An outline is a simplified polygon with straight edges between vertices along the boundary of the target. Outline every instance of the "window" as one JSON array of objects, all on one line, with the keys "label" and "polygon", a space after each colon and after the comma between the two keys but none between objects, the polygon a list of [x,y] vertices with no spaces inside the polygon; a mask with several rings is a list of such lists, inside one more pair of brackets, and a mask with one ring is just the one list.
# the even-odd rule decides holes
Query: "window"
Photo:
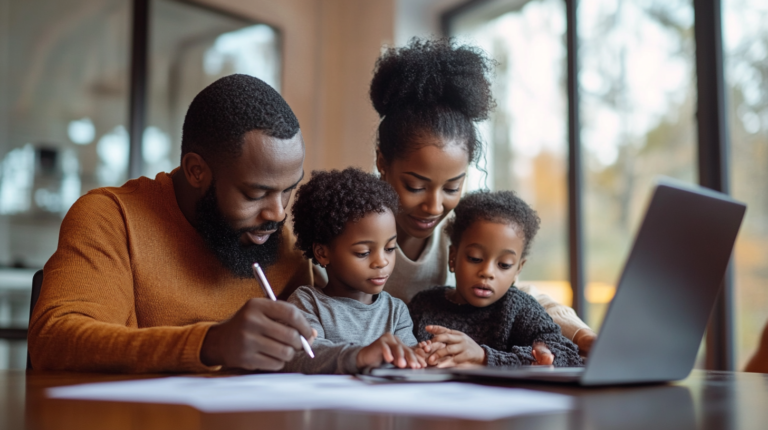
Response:
[{"label": "window", "polygon": [[535,0],[505,10],[491,19],[484,19],[485,13],[477,13],[457,18],[452,24],[453,31],[461,41],[480,47],[498,62],[493,79],[493,90],[497,106],[490,119],[479,126],[486,149],[485,156],[481,163],[486,172],[471,169],[467,189],[489,188],[496,190],[514,190],[539,213],[543,225],[533,243],[530,256],[521,277],[520,283],[532,283],[562,303],[570,304],[572,299],[567,264],[567,98],[565,86],[565,8],[562,0]]},{"label": "window", "polygon": [[[560,202],[561,219],[542,214],[542,243],[532,258],[542,256],[551,260],[547,278],[534,271],[537,279],[569,278],[575,292],[585,297],[584,314],[589,325],[599,328],[656,177],[662,175],[693,183],[700,182],[727,191],[727,184],[709,183],[721,173],[730,177],[733,194],[750,205],[735,252],[736,318],[739,369],[753,352],[759,332],[768,320],[768,265],[763,261],[768,252],[768,198],[761,184],[768,183],[768,33],[763,24],[768,17],[768,7],[758,0],[725,0],[723,12],[713,8],[713,2],[617,0],[489,0],[464,2],[442,14],[444,32],[475,43],[500,60],[500,72],[496,75],[495,91],[506,95],[494,117],[484,127],[488,150],[489,187],[517,189],[537,209],[548,214],[545,198]],[[718,154],[725,144],[715,132],[720,124],[696,121],[697,111],[717,118],[724,105],[720,92],[719,23],[723,19],[726,75],[731,138],[730,163],[723,172],[719,160],[699,159],[698,152]],[[720,303],[716,306],[708,362],[718,369],[729,370],[731,360],[729,315]],[[558,153],[568,162],[558,161],[551,170],[538,170],[535,155],[546,132],[559,133],[565,123],[577,131],[567,136],[568,148],[579,142],[577,153]],[[545,107],[551,129],[519,134],[540,110],[522,105],[530,100]],[[570,249],[565,255],[576,272],[563,274],[555,268],[563,258],[561,249]],[[568,186],[566,195],[555,198],[570,180],[563,172],[576,176],[581,189]],[[566,111],[570,122],[564,122],[562,100],[578,103],[578,112]],[[523,173],[536,171],[546,176],[546,180],[537,178],[532,189]],[[546,248],[546,229],[552,229],[560,245]],[[571,241],[561,227],[572,225],[583,234]],[[535,92],[530,97],[509,97],[522,86]],[[559,101],[550,97],[554,88],[561,92],[566,81],[568,94]],[[552,72],[538,69],[545,62],[559,74],[559,83],[553,82]],[[545,21],[527,29],[537,19],[533,11],[545,11]],[[697,97],[698,84],[708,87],[708,97]],[[712,177],[699,178],[699,162],[703,164]],[[580,206],[580,219],[569,219],[567,213]],[[552,31],[559,20],[565,15],[565,30]],[[725,297],[731,296],[731,278],[726,278]],[[541,36],[549,31],[547,41],[561,40],[542,45]],[[527,78],[531,70],[539,71],[533,82]],[[698,133],[706,133],[707,139],[698,139]],[[576,76],[565,72],[568,65]]]},{"label": "window", "polygon": [[610,302],[656,178],[666,175],[692,183],[696,183],[696,134],[695,111],[696,91],[694,75],[693,7],[688,1],[678,0],[662,2],[599,0],[579,2],[579,79],[584,198],[586,289],[588,323],[593,327],[599,327]]}]

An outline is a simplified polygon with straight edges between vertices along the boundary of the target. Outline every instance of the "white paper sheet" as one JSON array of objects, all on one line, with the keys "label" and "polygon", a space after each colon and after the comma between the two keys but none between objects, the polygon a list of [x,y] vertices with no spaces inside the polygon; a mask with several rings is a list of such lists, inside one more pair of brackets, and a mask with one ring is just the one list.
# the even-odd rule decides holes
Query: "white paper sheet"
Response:
[{"label": "white paper sheet", "polygon": [[493,387],[454,382],[412,384],[384,384],[370,385],[349,376],[335,375],[261,374],[255,375],[210,378],[198,377],[174,377],[145,380],[99,383],[51,388],[46,391],[51,398],[156,403],[186,404],[205,412],[231,412],[277,410],[334,409],[400,414],[435,416],[481,420],[493,420],[517,415],[564,412],[572,408],[573,402],[569,396],[521,389]]}]

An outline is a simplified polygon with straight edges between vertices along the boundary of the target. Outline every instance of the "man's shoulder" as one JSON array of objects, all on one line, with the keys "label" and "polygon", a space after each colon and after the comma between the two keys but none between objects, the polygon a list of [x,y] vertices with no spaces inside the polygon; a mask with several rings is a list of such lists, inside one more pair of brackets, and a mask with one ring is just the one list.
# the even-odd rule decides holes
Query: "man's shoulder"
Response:
[{"label": "man's shoulder", "polygon": [[151,179],[144,177],[130,180],[118,187],[102,187],[89,190],[86,194],[79,198],[73,206],[71,210],[97,210],[106,209],[110,207],[123,209],[127,206],[135,205],[136,203],[150,200],[164,200],[164,195],[168,193],[165,187],[165,182],[170,180],[167,173],[159,173],[155,179]]}]

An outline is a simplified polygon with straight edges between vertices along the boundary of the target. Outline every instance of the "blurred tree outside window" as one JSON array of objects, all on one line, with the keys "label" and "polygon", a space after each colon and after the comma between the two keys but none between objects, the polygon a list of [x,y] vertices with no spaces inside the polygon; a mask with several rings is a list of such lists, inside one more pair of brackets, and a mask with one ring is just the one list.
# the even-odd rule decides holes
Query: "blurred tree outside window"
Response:
[{"label": "blurred tree outside window", "polygon": [[580,105],[583,173],[586,291],[588,323],[597,328],[601,323],[643,215],[656,179],[662,175],[693,183],[697,183],[696,128],[695,44],[693,30],[693,7],[691,2],[679,0],[652,1],[642,0],[585,0],[578,3]]},{"label": "blurred tree outside window", "polygon": [[731,190],[734,197],[748,203],[748,209],[734,250],[735,274],[734,316],[735,322],[736,369],[742,369],[756,349],[762,328],[768,323],[768,26],[768,3],[760,0],[724,0],[723,5],[723,30],[724,64],[727,92],[730,141],[730,172]]}]

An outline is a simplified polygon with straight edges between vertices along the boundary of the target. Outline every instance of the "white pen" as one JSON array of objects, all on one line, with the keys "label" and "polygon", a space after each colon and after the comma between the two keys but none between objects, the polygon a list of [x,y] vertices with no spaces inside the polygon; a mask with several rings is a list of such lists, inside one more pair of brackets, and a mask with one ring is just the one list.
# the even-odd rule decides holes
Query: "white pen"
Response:
[{"label": "white pen", "polygon": [[[273,292],[273,291],[263,271],[258,263],[253,263],[253,269],[254,275],[264,291],[272,301],[277,301],[277,299]],[[314,354],[308,342],[304,336],[300,334],[300,340],[305,351],[311,358],[314,358]]]}]

